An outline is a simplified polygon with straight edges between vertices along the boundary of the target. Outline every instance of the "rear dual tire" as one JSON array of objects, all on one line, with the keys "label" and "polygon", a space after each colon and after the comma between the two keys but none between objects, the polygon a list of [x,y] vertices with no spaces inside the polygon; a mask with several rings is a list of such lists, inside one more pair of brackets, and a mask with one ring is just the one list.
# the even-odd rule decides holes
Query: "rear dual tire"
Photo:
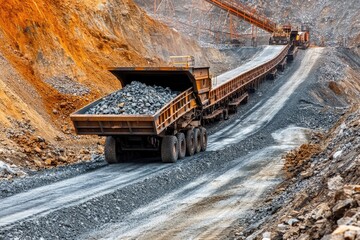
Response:
[{"label": "rear dual tire", "polygon": [[206,151],[208,139],[207,134],[207,132],[205,128],[201,127],[200,130],[200,135],[201,139],[200,143],[201,147],[201,151]]},{"label": "rear dual tire", "polygon": [[179,147],[178,140],[176,136],[164,136],[162,140],[161,151],[162,162],[167,163],[175,163],[177,160],[179,156]]},{"label": "rear dual tire", "polygon": [[186,152],[187,156],[191,156],[201,151],[205,151],[207,147],[207,140],[208,140],[207,136],[207,132],[205,128],[201,127],[200,128],[196,128],[192,130],[188,130],[186,134]]},{"label": "rear dual tire", "polygon": [[194,133],[195,132],[191,129],[189,129],[188,131],[187,129],[186,136],[186,155],[189,156],[193,156],[195,152]]},{"label": "rear dual tire", "polygon": [[185,134],[183,133],[178,133],[176,136],[178,140],[179,148],[179,152],[178,159],[183,159],[186,155],[186,143]]},{"label": "rear dual tire", "polygon": [[195,153],[199,153],[201,150],[201,135],[200,130],[199,128],[195,128],[194,131],[194,143]]},{"label": "rear dual tire", "polygon": [[191,156],[202,151],[205,151],[207,147],[207,133],[205,128],[201,127],[199,128],[191,129],[187,130],[186,135],[183,133],[179,133],[174,136],[164,136],[162,140],[161,149],[161,154],[162,162],[167,163],[175,163],[179,159],[183,159],[186,155]]}]

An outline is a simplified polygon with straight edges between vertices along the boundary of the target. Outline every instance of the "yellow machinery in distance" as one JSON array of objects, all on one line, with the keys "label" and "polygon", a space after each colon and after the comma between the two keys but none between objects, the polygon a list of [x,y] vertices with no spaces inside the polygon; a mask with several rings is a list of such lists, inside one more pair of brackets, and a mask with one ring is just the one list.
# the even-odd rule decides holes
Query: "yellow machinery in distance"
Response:
[{"label": "yellow machinery in distance", "polygon": [[255,9],[245,5],[235,0],[204,0],[226,11],[235,16],[248,22],[253,25],[258,27],[272,34],[271,38],[269,40],[269,45],[286,45],[288,44],[300,47],[300,48],[305,49],[309,46],[310,42],[310,34],[308,26],[303,25],[300,29],[292,27],[290,24],[281,26],[275,23],[267,17],[261,14]]}]

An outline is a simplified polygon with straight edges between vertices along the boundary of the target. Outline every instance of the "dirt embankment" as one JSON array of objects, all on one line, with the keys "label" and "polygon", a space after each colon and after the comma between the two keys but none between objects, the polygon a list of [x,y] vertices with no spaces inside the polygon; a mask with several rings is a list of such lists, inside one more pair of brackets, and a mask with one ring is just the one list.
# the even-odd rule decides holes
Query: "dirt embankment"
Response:
[{"label": "dirt embankment", "polygon": [[39,167],[53,166],[89,158],[89,153],[101,152],[100,141],[93,137],[91,141],[94,145],[89,150],[82,147],[89,145],[88,138],[79,138],[74,136],[72,126],[69,120],[70,113],[95,99],[120,87],[119,82],[105,69],[115,66],[144,66],[166,64],[170,55],[194,54],[199,64],[208,65],[203,51],[195,42],[185,38],[175,31],[149,17],[130,0],[97,0],[65,1],[49,0],[29,1],[11,0],[0,2],[0,70],[2,74],[0,78],[0,160],[24,166]]},{"label": "dirt embankment", "polygon": [[[333,128],[326,132],[317,131],[313,133],[311,141],[297,149],[288,153],[284,158],[285,164],[284,170],[286,178],[278,188],[259,205],[261,209],[265,209],[261,224],[257,223],[245,227],[246,231],[239,231],[239,227],[232,234],[233,238],[238,239],[333,239],[358,239],[360,235],[360,157],[360,110],[359,105],[360,85],[358,56],[348,49],[329,49],[324,56],[319,67],[318,87],[314,88],[314,99],[320,99],[336,106],[336,95],[348,103],[348,110]],[[323,104],[319,100],[317,104]]]}]

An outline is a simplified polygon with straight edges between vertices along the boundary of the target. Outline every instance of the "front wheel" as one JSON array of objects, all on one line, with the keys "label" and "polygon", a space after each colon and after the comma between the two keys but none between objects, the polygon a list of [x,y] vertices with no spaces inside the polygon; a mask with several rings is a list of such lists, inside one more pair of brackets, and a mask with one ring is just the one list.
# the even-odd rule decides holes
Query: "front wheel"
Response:
[{"label": "front wheel", "polygon": [[166,136],[162,138],[161,153],[162,162],[167,163],[174,163],[177,161],[179,154],[179,148],[178,139],[174,136]]}]

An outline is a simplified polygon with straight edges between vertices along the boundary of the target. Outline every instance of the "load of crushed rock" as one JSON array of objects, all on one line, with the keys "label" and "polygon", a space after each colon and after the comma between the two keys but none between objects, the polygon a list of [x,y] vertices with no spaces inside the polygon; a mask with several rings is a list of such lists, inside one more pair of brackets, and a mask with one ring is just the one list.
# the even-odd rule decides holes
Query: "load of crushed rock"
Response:
[{"label": "load of crushed rock", "polygon": [[178,92],[174,92],[169,88],[164,88],[160,86],[149,86],[145,84],[135,81],[133,81],[120,90],[109,95],[105,97],[96,105],[87,111],[86,114],[114,114],[133,115],[142,114],[151,115],[155,113],[172,100],[178,95]]}]

